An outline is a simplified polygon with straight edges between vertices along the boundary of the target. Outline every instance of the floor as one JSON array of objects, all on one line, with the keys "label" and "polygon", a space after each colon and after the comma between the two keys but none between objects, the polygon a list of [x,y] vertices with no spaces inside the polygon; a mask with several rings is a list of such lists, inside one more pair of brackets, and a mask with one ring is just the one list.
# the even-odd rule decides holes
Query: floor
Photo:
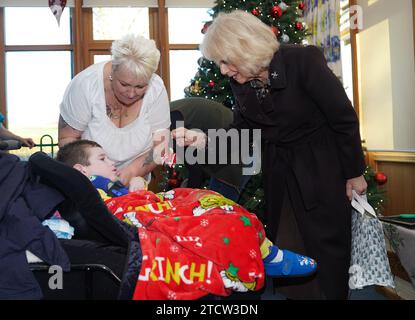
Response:
[{"label": "floor", "polygon": [[[374,286],[368,286],[363,289],[359,290],[350,290],[349,300],[389,300],[384,296],[377,292]],[[261,300],[285,300],[285,297],[277,293],[273,293],[272,285],[272,281],[268,281],[264,292],[261,296]]]}]

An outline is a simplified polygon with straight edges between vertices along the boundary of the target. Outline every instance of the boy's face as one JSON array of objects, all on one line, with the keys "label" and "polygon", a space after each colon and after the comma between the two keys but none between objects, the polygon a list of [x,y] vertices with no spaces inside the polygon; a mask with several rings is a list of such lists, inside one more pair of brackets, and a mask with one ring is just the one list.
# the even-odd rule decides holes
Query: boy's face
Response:
[{"label": "boy's face", "polygon": [[83,166],[84,170],[84,174],[88,176],[97,175],[110,179],[112,181],[117,181],[117,170],[114,165],[114,162],[108,158],[105,152],[102,148],[98,147],[92,147],[88,149],[89,157],[88,159],[90,164],[87,166]]}]

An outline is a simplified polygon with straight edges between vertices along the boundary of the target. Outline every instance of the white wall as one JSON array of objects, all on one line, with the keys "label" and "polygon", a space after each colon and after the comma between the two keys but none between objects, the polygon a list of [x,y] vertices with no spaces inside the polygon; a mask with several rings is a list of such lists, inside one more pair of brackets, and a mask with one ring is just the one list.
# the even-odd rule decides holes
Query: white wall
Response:
[{"label": "white wall", "polygon": [[396,1],[382,0],[357,0],[358,4],[363,8],[363,28],[358,35],[358,48],[360,71],[360,82],[362,125],[362,135],[366,141],[366,145],[369,150],[415,151],[415,75],[412,0],[400,0]]}]

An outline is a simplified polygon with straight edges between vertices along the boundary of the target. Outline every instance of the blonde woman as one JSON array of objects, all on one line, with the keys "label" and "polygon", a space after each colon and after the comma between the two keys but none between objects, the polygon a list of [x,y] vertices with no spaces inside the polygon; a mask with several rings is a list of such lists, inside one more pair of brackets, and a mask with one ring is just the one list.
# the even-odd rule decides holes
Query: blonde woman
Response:
[{"label": "blonde woman", "polygon": [[[348,294],[348,271],[350,260],[351,238],[351,194],[353,189],[360,194],[365,192],[367,185],[362,175],[365,168],[357,116],[340,82],[330,70],[320,50],[314,46],[280,45],[270,27],[249,13],[237,10],[230,13],[220,13],[209,27],[201,46],[201,51],[206,58],[213,61],[220,67],[221,73],[229,77],[233,93],[236,99],[233,128],[258,128],[262,130],[263,161],[262,165],[266,206],[266,221],[268,236],[277,245],[314,258],[320,263],[316,277],[278,280],[279,291],[291,299],[346,299]],[[179,144],[190,144],[194,135],[183,127],[173,132]]]},{"label": "blonde woman", "polygon": [[95,64],[87,68],[75,76],[66,89],[60,108],[59,129],[59,145],[63,146],[69,142],[80,139],[88,139],[98,142],[103,148],[119,170],[121,181],[128,186],[132,178],[138,176],[147,176],[157,165],[152,161],[148,161],[149,152],[158,141],[152,141],[165,129],[170,129],[170,117],[168,96],[163,81],[155,72],[159,64],[160,52],[156,47],[155,42],[138,35],[126,35],[121,39],[113,42],[111,50],[112,57],[110,61]]}]

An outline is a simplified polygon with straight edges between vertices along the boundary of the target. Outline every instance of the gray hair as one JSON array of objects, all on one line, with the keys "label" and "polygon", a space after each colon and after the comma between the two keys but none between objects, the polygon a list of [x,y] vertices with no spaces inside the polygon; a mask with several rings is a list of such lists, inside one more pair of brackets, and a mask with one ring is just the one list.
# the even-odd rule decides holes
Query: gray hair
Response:
[{"label": "gray hair", "polygon": [[219,66],[222,61],[234,65],[242,72],[246,75],[257,75],[262,71],[267,69],[275,53],[279,48],[279,43],[276,36],[269,26],[264,23],[252,14],[241,10],[235,10],[229,13],[219,13],[208,28],[200,47],[201,52],[206,59],[213,61]]},{"label": "gray hair", "polygon": [[112,43],[111,51],[112,55],[112,68],[114,72],[121,68],[123,68],[133,73],[139,77],[143,77],[148,81],[156,70],[157,70],[160,59],[160,52],[157,48],[154,40],[150,40],[138,35],[128,34]]}]

